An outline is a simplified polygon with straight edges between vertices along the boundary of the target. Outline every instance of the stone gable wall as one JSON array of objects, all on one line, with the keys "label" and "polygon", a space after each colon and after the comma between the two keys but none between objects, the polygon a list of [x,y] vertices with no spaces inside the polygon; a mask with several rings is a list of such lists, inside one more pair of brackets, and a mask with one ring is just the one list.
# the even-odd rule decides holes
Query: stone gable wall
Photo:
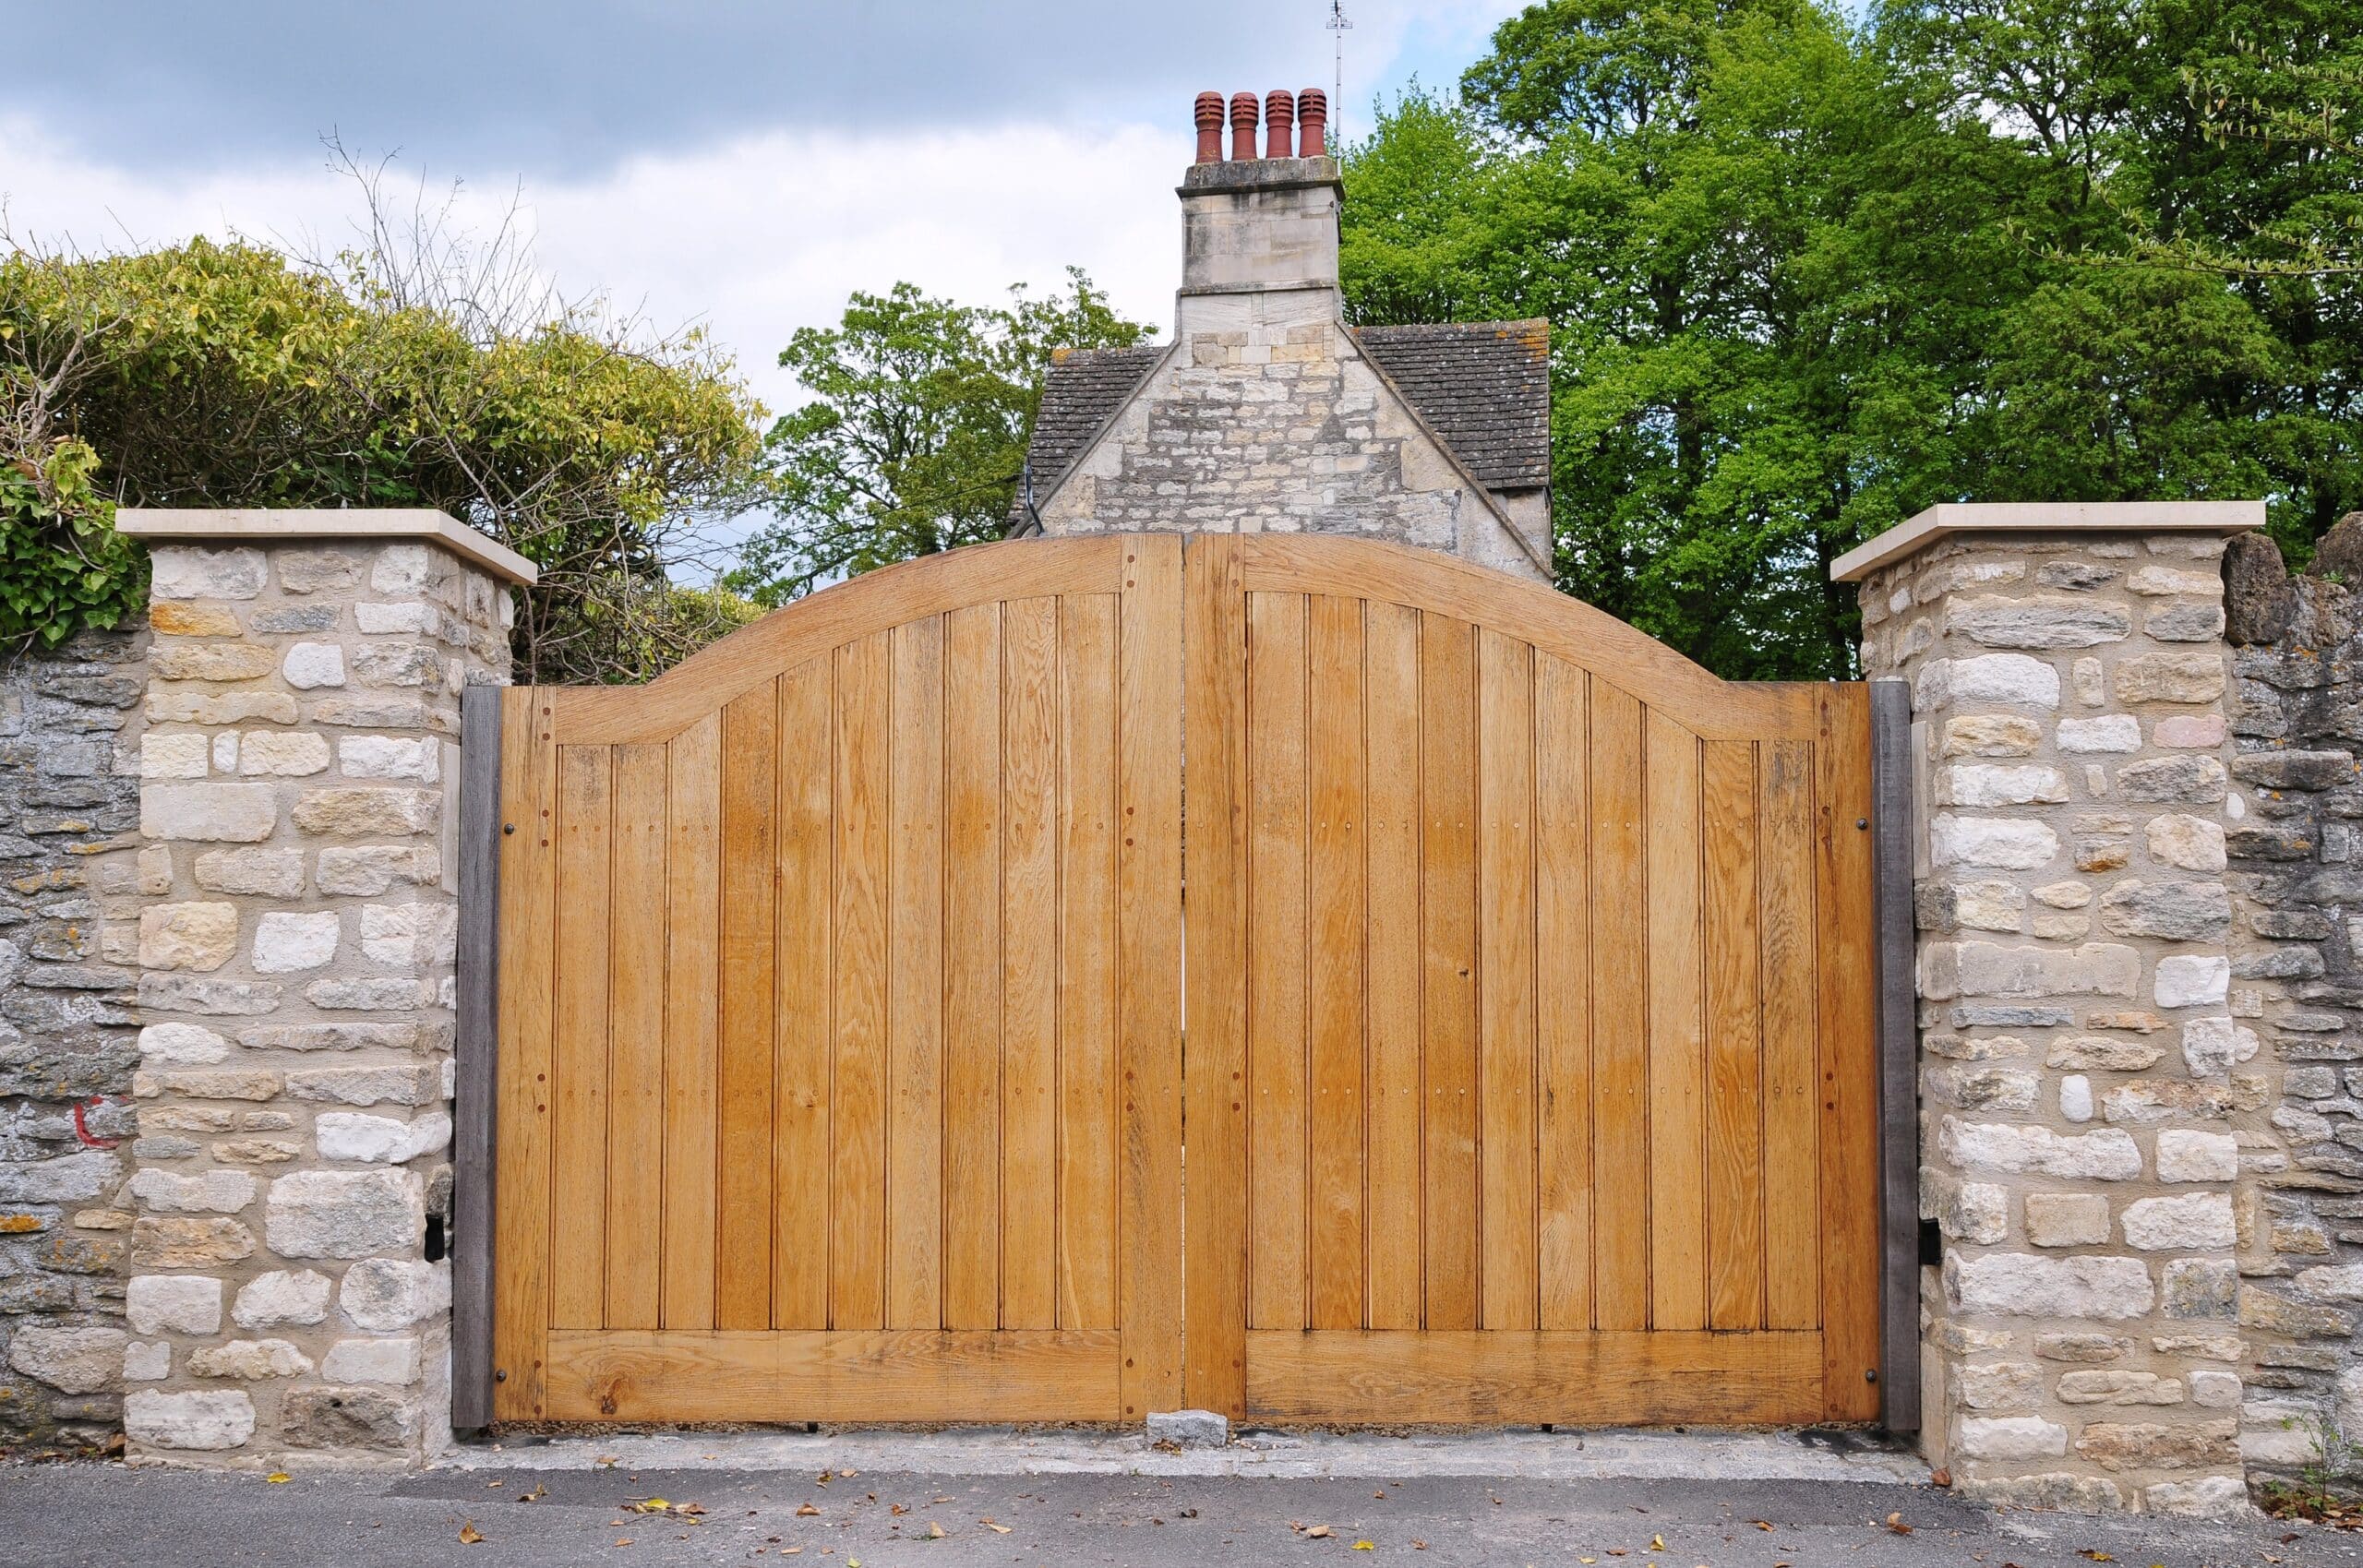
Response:
[{"label": "stone gable wall", "polygon": [[1865,674],[1912,682],[1916,775],[1924,1213],[1941,1228],[1944,1260],[1925,1285],[1925,1448],[1967,1495],[2020,1505],[2211,1514],[2244,1507],[2236,1190],[2243,1142],[2262,1124],[2267,1090],[2253,1029],[2233,1016],[2227,831],[2240,824],[2230,784],[2220,538],[2099,533],[1956,535],[1876,571],[1863,583]]},{"label": "stone gable wall", "polygon": [[119,1426],[125,1237],[110,1199],[128,1172],[136,1127],[131,1097],[138,1052],[135,1028],[138,707],[144,692],[148,633],[139,627],[79,635],[52,652],[19,651],[0,666],[0,1449],[81,1448],[105,1443]]},{"label": "stone gable wall", "polygon": [[[1139,389],[1111,427],[1038,509],[1047,533],[1139,531],[1317,533],[1385,541],[1440,550],[1540,581],[1544,576],[1364,358],[1340,323],[1294,313],[1265,318],[1258,296],[1191,302],[1177,353]],[[1538,490],[1513,501],[1512,520],[1544,560],[1551,558],[1547,497]]]}]

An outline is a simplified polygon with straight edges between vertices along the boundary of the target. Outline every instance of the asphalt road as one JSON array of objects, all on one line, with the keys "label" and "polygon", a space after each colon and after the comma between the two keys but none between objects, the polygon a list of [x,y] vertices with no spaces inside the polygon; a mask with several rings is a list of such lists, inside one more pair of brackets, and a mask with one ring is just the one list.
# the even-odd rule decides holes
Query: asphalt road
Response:
[{"label": "asphalt road", "polygon": [[1488,1479],[1469,1477],[1365,1479],[1081,1475],[985,1477],[863,1472],[820,1480],[809,1471],[443,1470],[416,1475],[301,1475],[291,1480],[78,1464],[0,1466],[0,1563],[11,1568],[204,1568],[265,1564],[301,1568],[508,1568],[511,1565],[795,1562],[798,1568],[950,1568],[951,1564],[1140,1565],[1262,1563],[1592,1565],[1598,1568],[1817,1568],[1829,1564],[2078,1568],[2093,1562],[2185,1568],[2241,1564],[2320,1568],[2363,1562],[2363,1536],[2261,1520],[2233,1526],[1985,1511],[1925,1487],[1872,1482]]}]

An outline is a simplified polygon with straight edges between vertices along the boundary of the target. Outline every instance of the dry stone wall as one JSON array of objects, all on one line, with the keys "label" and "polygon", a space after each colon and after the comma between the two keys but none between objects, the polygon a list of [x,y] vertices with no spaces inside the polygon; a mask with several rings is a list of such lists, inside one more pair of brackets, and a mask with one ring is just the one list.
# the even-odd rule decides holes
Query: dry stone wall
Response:
[{"label": "dry stone wall", "polygon": [[1862,584],[1866,675],[1911,682],[1919,811],[1917,899],[1925,1214],[1941,1229],[1944,1262],[1926,1287],[1926,1446],[1966,1494],[2021,1505],[2217,1514],[2245,1507],[2237,1180],[2268,1095],[2252,1025],[2235,1016],[2228,837],[2245,825],[2231,784],[2220,538],[2180,533],[2105,534],[1953,535],[1873,572]]},{"label": "dry stone wall", "polygon": [[138,711],[145,686],[146,630],[139,627],[81,635],[51,651],[17,652],[0,671],[0,1450],[96,1447],[119,1427],[125,1239],[109,1200],[129,1170],[136,1046],[134,944]]},{"label": "dry stone wall", "polygon": [[507,678],[510,599],[503,584],[437,544],[357,541],[156,545],[138,823],[138,1145],[115,1204],[129,1244],[121,1378],[132,1456],[282,1466],[311,1459],[415,1461],[448,1440],[448,1264],[441,1261],[449,1205],[456,867],[451,859],[462,688]]}]

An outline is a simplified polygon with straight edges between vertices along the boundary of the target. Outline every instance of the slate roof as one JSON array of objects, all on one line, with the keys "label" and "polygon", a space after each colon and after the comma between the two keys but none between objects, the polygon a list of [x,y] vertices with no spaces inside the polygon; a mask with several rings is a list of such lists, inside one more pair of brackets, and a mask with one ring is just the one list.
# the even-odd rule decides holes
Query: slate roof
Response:
[{"label": "slate roof", "polygon": [[[1518,321],[1352,328],[1357,341],[1480,482],[1495,491],[1541,487],[1550,481],[1548,322],[1540,318]],[[1114,350],[1057,351],[1050,370],[1029,451],[1036,501],[1045,500],[1087,443],[1134,393],[1167,350],[1152,346]],[[1010,513],[1013,530],[1027,521],[1022,488]]]},{"label": "slate roof", "polygon": [[1540,318],[1516,321],[1359,328],[1354,338],[1476,477],[1495,491],[1540,487],[1550,483],[1548,321]]}]

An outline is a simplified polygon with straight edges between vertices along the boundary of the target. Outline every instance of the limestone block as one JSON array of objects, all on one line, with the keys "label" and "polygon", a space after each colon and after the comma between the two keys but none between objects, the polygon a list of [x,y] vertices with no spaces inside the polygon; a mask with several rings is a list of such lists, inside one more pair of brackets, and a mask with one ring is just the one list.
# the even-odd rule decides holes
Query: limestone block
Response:
[{"label": "limestone block", "polygon": [[151,578],[150,593],[153,599],[181,601],[207,599],[248,600],[259,593],[267,579],[263,552],[251,548],[208,549],[186,545],[157,546],[150,547]]},{"label": "limestone block", "polygon": [[2150,596],[2194,595],[2219,600],[2224,595],[2224,581],[2218,574],[2177,569],[2153,564],[2146,564],[2131,571],[2127,580],[2127,587],[2135,593]]},{"label": "limestone block", "polygon": [[2104,666],[2098,658],[2083,657],[2074,661],[2070,676],[2072,688],[2079,702],[2087,707],[2099,707],[2105,700]]},{"label": "limestone block", "polygon": [[2156,1137],[2155,1162],[2158,1180],[2169,1183],[2231,1181],[2237,1177],[2238,1147],[2237,1139],[2230,1134],[2172,1128],[2162,1130]]},{"label": "limestone block", "polygon": [[2177,1380],[2144,1371],[2124,1370],[2079,1371],[2061,1375],[2055,1391],[2061,1403],[2072,1405],[2100,1404],[2170,1406],[2183,1403],[2185,1391]]},{"label": "limestone block", "polygon": [[255,1238],[246,1226],[233,1219],[140,1216],[134,1224],[130,1260],[135,1266],[162,1269],[197,1269],[215,1267],[253,1255]]},{"label": "limestone block", "polygon": [[240,740],[238,770],[244,775],[306,776],[322,772],[330,766],[330,755],[327,739],[312,732],[247,731]]},{"label": "limestone block", "polygon": [[2223,764],[2213,757],[2194,754],[2154,759],[2126,764],[2118,769],[2115,780],[2117,795],[2125,800],[2141,803],[2213,804],[2225,799],[2229,781]]},{"label": "limestone block", "polygon": [[409,1121],[356,1112],[322,1112],[315,1120],[316,1143],[321,1158],[378,1164],[401,1164],[448,1146],[453,1130],[450,1117],[440,1112],[429,1112]]},{"label": "limestone block", "polygon": [[2096,1256],[2059,1258],[1997,1251],[1974,1257],[1950,1251],[1942,1265],[1947,1293],[1956,1310],[2001,1316],[2118,1320],[2148,1316],[2157,1297],[2148,1269],[2139,1259]]},{"label": "limestone block", "polygon": [[2069,1437],[2065,1427],[2037,1416],[1965,1417],[1960,1419],[1952,1452],[1969,1459],[2018,1460],[2065,1455]]},{"label": "limestone block", "polygon": [[253,1436],[257,1417],[251,1397],[242,1390],[171,1393],[139,1389],[124,1396],[125,1434],[133,1442],[154,1448],[190,1451],[219,1451],[238,1448]]},{"label": "limestone block", "polygon": [[414,1260],[370,1259],[354,1264],[345,1275],[338,1301],[345,1317],[360,1329],[378,1333],[398,1333],[447,1310],[451,1302],[449,1268]]},{"label": "limestone block", "polygon": [[1942,734],[1942,754],[1948,758],[1961,756],[1998,757],[2032,755],[2042,740],[2041,727],[2034,720],[2019,714],[1967,714],[1947,719]]},{"label": "limestone block", "polygon": [[2151,610],[2144,617],[2142,630],[2154,640],[2171,642],[2213,642],[2221,637],[2226,627],[2225,610],[2222,604],[2184,600]]},{"label": "limestone block", "polygon": [[282,678],[292,687],[304,690],[344,687],[346,676],[342,647],[335,642],[305,642],[292,645],[287,649],[282,669]]},{"label": "limestone block", "polygon": [[2155,1065],[2163,1057],[2163,1047],[2141,1041],[2095,1035],[2071,1035],[2056,1038],[2045,1056],[2046,1067],[2084,1071],[2139,1071]]},{"label": "limestone block", "polygon": [[2244,1474],[2203,1477],[2195,1479],[2153,1482],[2141,1490],[2143,1511],[2162,1516],[2219,1519],[2246,1517],[2255,1513]]},{"label": "limestone block", "polygon": [[1992,702],[2034,708],[2057,709],[2060,699],[2059,673],[2051,664],[2021,653],[1995,653],[1961,659],[1933,661],[1924,669],[1915,692],[1915,709],[1941,708],[1955,702]]},{"label": "limestone block", "polygon": [[74,1327],[25,1323],[17,1326],[8,1343],[7,1364],[14,1370],[68,1394],[90,1394],[114,1390],[120,1377],[127,1336],[121,1329],[95,1326]]},{"label": "limestone block", "polygon": [[2182,1051],[2188,1070],[2196,1077],[2214,1077],[2227,1072],[2232,1066],[2253,1059],[2261,1047],[2257,1034],[2227,1017],[2190,1019],[2181,1030]]},{"label": "limestone block", "polygon": [[349,552],[331,549],[283,550],[277,552],[280,585],[287,593],[306,595],[318,592],[351,590],[359,587],[364,561]]},{"label": "limestone block", "polygon": [[164,601],[150,603],[148,623],[156,633],[178,636],[234,637],[243,631],[235,611],[222,605]]},{"label": "limestone block", "polygon": [[2017,933],[2022,928],[2025,892],[2014,882],[1996,878],[1963,883],[1940,885],[1942,893],[1949,896],[1952,924],[1967,928]]},{"label": "limestone block", "polygon": [[294,823],[306,833],[343,836],[376,835],[396,836],[434,832],[439,820],[440,795],[435,791],[396,788],[335,787],[308,791],[292,811]]},{"label": "limestone block", "polygon": [[2192,1119],[2225,1119],[2237,1107],[2237,1097],[2227,1086],[2170,1080],[2148,1080],[2124,1083],[2109,1090],[2102,1100],[2104,1119],[2112,1123],[2144,1125]]},{"label": "limestone block", "polygon": [[2318,1301],[2346,1302],[2363,1301],[2363,1264],[2315,1266],[2300,1271],[2295,1278],[2296,1287],[2308,1299]]},{"label": "limestone block", "polygon": [[2203,714],[2177,714],[2161,717],[2153,727],[2153,738],[2158,746],[2180,748],[2211,749],[2222,747],[2226,740],[2226,724],[2221,713]]},{"label": "limestone block", "polygon": [[255,721],[292,724],[299,714],[294,696],[282,691],[241,690],[212,694],[150,688],[142,708],[149,722],[227,725]]},{"label": "limestone block", "polygon": [[2140,721],[2131,715],[2117,714],[2082,719],[2062,719],[2057,727],[2057,741],[2060,751],[2070,753],[2130,753],[2139,751],[2142,745]]},{"label": "limestone block", "polygon": [[2037,1335],[2035,1340],[2035,1354],[2048,1360],[2081,1363],[2099,1363],[2117,1360],[2131,1353],[2133,1342],[2124,1336],[2088,1332]]},{"label": "limestone block", "polygon": [[2222,1320],[2242,1312],[2245,1293],[2240,1291],[2237,1265],[2228,1259],[2182,1259],[2167,1263],[2161,1274],[2161,1312],[2176,1319]]},{"label": "limestone block", "polygon": [[252,1203],[256,1190],[253,1176],[240,1171],[211,1169],[191,1176],[182,1176],[153,1167],[137,1171],[126,1185],[126,1191],[152,1210],[166,1213],[235,1213]]},{"label": "limestone block", "polygon": [[306,1325],[320,1323],[327,1315],[331,1294],[331,1282],[327,1276],[311,1270],[276,1271],[258,1275],[240,1288],[232,1309],[232,1317],[243,1327],[253,1331],[281,1323]]},{"label": "limestone block", "polygon": [[207,777],[210,767],[208,737],[201,734],[186,733],[166,734],[150,733],[142,736],[139,743],[139,776],[150,779],[184,779]]},{"label": "limestone block", "polygon": [[2146,827],[2147,849],[2152,859],[2165,865],[2193,871],[2223,871],[2227,865],[2225,833],[2221,824],[2186,814],[2168,814],[2153,819]]},{"label": "limestone block", "polygon": [[355,649],[353,660],[354,672],[365,685],[376,688],[414,688],[437,686],[442,678],[441,658],[431,645],[409,642],[374,641]]},{"label": "limestone block", "polygon": [[2112,1472],[2129,1469],[2192,1469],[2239,1465],[2234,1420],[2212,1418],[2177,1424],[2088,1422],[2077,1438],[2076,1452],[2086,1460]]},{"label": "limestone block", "polygon": [[1991,1183],[1956,1182],[1941,1173],[1923,1171],[1924,1191],[1932,1191],[1937,1199],[1936,1217],[1944,1235],[1951,1239],[1982,1245],[1999,1244],[2008,1235],[2009,1190]]},{"label": "limestone block", "polygon": [[2237,1408],[2241,1401],[2244,1386],[2242,1380],[2237,1372],[2212,1369],[2199,1369],[2190,1372],[2188,1381],[2192,1403],[2201,1407],[2217,1409]]},{"label": "limestone block", "polygon": [[256,611],[251,617],[252,629],[258,633],[292,633],[329,631],[336,628],[341,614],[339,606],[331,604],[283,606]]},{"label": "limestone block", "polygon": [[140,911],[138,953],[140,964],[146,969],[209,971],[221,967],[235,954],[239,925],[236,906],[224,903],[184,903],[151,906]]},{"label": "limestone block", "polygon": [[173,639],[160,639],[150,652],[150,669],[153,678],[228,683],[256,678],[270,674],[278,661],[270,649],[252,643],[185,642]]},{"label": "limestone block", "polygon": [[2040,1403],[2043,1388],[2041,1369],[2029,1362],[1968,1363],[1958,1368],[1954,1385],[1961,1406],[1981,1411],[2020,1411],[2033,1409]]},{"label": "limestone block", "polygon": [[399,1050],[415,1049],[423,1036],[422,1025],[416,1022],[366,1021],[326,1023],[252,1025],[239,1030],[239,1043],[256,1049],[309,1051],[338,1051],[377,1047]]},{"label": "limestone block", "polygon": [[376,1254],[413,1251],[418,1246],[425,1221],[423,1189],[418,1178],[407,1170],[294,1172],[274,1179],[265,1203],[266,1240],[273,1251],[285,1258],[365,1258]]},{"label": "limestone block", "polygon": [[2093,1101],[2090,1080],[2079,1073],[2062,1078],[2058,1085],[2058,1104],[2061,1116],[2069,1122],[2081,1124],[2091,1121],[2093,1112]]},{"label": "limestone block", "polygon": [[426,594],[438,581],[437,564],[427,545],[405,544],[387,546],[379,551],[371,569],[369,581],[372,591],[384,597],[414,597]]},{"label": "limestone block", "polygon": [[2058,838],[2053,828],[2044,822],[2017,819],[1962,817],[1949,812],[1937,814],[1930,825],[1930,858],[1937,867],[1954,865],[2005,869],[2033,869],[2045,866],[2057,855]]},{"label": "limestone block", "polygon": [[2029,1240],[2037,1247],[2064,1247],[2103,1244],[2109,1239],[2109,1217],[2107,1198],[2098,1193],[2029,1193],[2024,1201],[2026,1228]]},{"label": "limestone block", "polygon": [[456,905],[449,904],[370,904],[361,909],[362,952],[372,962],[393,966],[425,966],[453,962],[456,940]]},{"label": "limestone block", "polygon": [[1928,1094],[1944,1103],[1971,1110],[2022,1110],[2033,1107],[2042,1085],[2036,1074],[2028,1069],[1991,1065],[1960,1066],[1942,1065],[1929,1068],[1924,1076]]},{"label": "limestone block", "polygon": [[135,1341],[125,1344],[122,1374],[125,1382],[154,1382],[166,1380],[171,1374],[171,1346],[164,1342],[143,1343]]},{"label": "limestone block", "polygon": [[418,1382],[422,1372],[421,1343],[414,1335],[385,1338],[341,1339],[331,1347],[321,1364],[322,1377],[338,1383],[373,1383],[403,1386]]},{"label": "limestone block", "polygon": [[2115,944],[2085,944],[2071,950],[2014,946],[1970,941],[1957,944],[1927,943],[1922,947],[1922,995],[1930,999],[1944,999],[1953,996],[2025,999],[2081,995],[2131,996],[2138,978],[2141,960],[2135,949]]},{"label": "limestone block", "polygon": [[441,743],[437,737],[402,738],[354,735],[340,738],[336,750],[341,772],[347,777],[402,779],[429,784],[438,782]]},{"label": "limestone block", "polygon": [[187,1371],[195,1376],[234,1378],[249,1381],[305,1375],[314,1371],[314,1361],[289,1341],[275,1338],[249,1341],[234,1341],[197,1349],[187,1359]]},{"label": "limestone block", "polygon": [[331,910],[311,913],[267,912],[259,917],[252,949],[252,965],[258,973],[269,974],[296,972],[322,967],[334,960],[340,940],[341,915]]},{"label": "limestone block", "polygon": [[441,1097],[439,1075],[430,1065],[402,1064],[391,1066],[355,1066],[301,1071],[286,1074],[286,1093],[294,1099],[318,1102],[325,1101],[364,1107],[386,1103],[414,1107],[430,1105]]},{"label": "limestone block", "polygon": [[170,785],[150,784],[141,790],[141,834],[153,839],[255,843],[270,838],[277,824],[276,794],[269,784],[197,784]]},{"label": "limestone block", "polygon": [[2153,997],[2157,1006],[2166,1010],[2223,1004],[2227,996],[2231,967],[2227,957],[2179,955],[2160,960],[2155,972]]},{"label": "limestone block", "polygon": [[254,848],[208,851],[197,856],[191,872],[198,887],[213,892],[290,899],[301,896],[305,880],[302,851],[292,848]]},{"label": "limestone block", "polygon": [[2131,879],[2114,884],[2101,896],[2100,924],[2110,935],[2155,937],[2163,940],[2193,941],[2219,940],[2229,932],[2231,911],[2229,891],[2220,882],[2151,882]]},{"label": "limestone block", "polygon": [[380,1388],[336,1385],[292,1388],[282,1399],[280,1409],[280,1437],[291,1447],[310,1449],[398,1448],[415,1441],[422,1422],[422,1411],[401,1395]]},{"label": "limestone block", "polygon": [[200,1066],[219,1062],[228,1056],[231,1045],[222,1035],[198,1024],[183,1023],[165,1023],[145,1025],[138,1039],[143,1064],[153,1065]]},{"label": "limestone block", "polygon": [[2225,689],[2226,673],[2225,657],[2217,653],[2157,652],[2133,655],[2119,662],[2114,673],[2117,700],[2128,703],[2155,701],[2194,704],[2219,700]]},{"label": "limestone block", "polygon": [[1973,808],[1996,808],[2027,804],[2065,802],[2068,798],[2067,783],[2057,769],[2036,764],[1959,763],[1941,770],[1937,780],[1937,804]]},{"label": "limestone block", "polygon": [[2046,649],[2086,648],[2123,640],[2131,631],[2130,610],[2121,604],[2093,599],[2049,596],[2019,599],[1988,596],[1953,599],[1947,606],[1948,629],[1987,647]]},{"label": "limestone block", "polygon": [[324,846],[318,853],[316,877],[321,893],[373,897],[385,893],[398,881],[426,886],[439,881],[442,872],[441,856],[434,848],[415,845],[369,845],[362,846]]},{"label": "limestone block", "polygon": [[147,1336],[171,1333],[202,1335],[217,1333],[221,1323],[222,1286],[219,1279],[192,1275],[135,1275],[125,1282],[126,1316],[133,1332]]},{"label": "limestone block", "polygon": [[432,987],[426,982],[404,976],[390,977],[365,976],[321,979],[306,987],[305,997],[316,1007],[331,1010],[404,1010],[432,1005]]}]

